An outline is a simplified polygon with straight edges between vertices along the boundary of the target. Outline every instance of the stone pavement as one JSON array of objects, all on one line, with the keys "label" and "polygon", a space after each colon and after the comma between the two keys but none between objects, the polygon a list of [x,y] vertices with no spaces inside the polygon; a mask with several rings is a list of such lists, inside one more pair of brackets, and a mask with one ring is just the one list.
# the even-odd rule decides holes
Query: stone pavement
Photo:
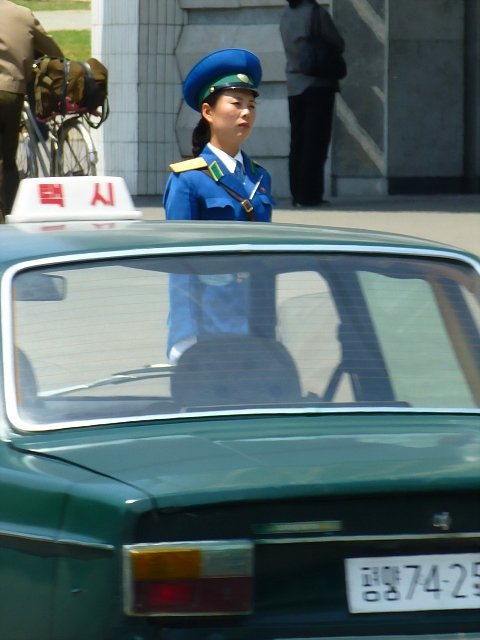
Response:
[{"label": "stone pavement", "polygon": [[50,32],[60,30],[84,30],[91,29],[91,10],[67,10],[65,11],[35,11],[34,13],[46,31]]},{"label": "stone pavement", "polygon": [[[319,209],[292,209],[287,202],[278,202],[273,215],[273,222],[374,230],[392,232],[434,240],[455,246],[480,255],[480,194],[462,195],[404,196],[393,196],[373,198],[332,198],[331,206]],[[161,206],[161,197],[146,196],[148,197],[134,197],[135,205],[143,211],[145,219],[160,220],[164,219],[164,210]]]}]

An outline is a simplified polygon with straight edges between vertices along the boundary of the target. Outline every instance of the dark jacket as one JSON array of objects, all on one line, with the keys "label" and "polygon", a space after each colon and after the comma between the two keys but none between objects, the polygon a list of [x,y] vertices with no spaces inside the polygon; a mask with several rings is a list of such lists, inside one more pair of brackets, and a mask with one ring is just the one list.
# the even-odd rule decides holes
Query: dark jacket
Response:
[{"label": "dark jacket", "polygon": [[[314,5],[310,0],[303,0],[296,8],[286,7],[282,14],[280,22],[280,32],[286,56],[286,74],[288,95],[299,95],[311,86],[324,86],[339,89],[338,81],[310,76],[301,73],[298,67],[299,50],[311,32],[311,24]],[[338,31],[330,15],[323,7],[319,6],[318,14],[320,22],[318,30],[326,40],[342,54],[345,48],[344,40]]]}]

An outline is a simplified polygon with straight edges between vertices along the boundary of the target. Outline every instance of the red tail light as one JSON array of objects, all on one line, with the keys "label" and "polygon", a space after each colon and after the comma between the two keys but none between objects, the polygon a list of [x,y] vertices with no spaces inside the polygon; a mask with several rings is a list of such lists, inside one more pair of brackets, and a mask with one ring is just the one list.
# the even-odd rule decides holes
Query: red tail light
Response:
[{"label": "red tail light", "polygon": [[124,548],[125,572],[126,612],[131,615],[236,615],[250,613],[252,605],[253,579],[252,573],[253,561],[253,547],[249,541],[202,541],[197,542],[167,543],[129,546]]}]

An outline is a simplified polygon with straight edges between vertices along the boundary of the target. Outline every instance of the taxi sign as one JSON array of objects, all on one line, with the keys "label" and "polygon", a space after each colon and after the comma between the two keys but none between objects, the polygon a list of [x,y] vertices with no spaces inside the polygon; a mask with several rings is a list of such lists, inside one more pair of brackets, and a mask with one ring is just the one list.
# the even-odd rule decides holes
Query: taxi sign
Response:
[{"label": "taxi sign", "polygon": [[106,176],[71,176],[69,177],[48,177],[23,179],[20,184],[11,214],[7,218],[9,223],[24,223],[87,221],[105,221],[134,220],[142,218],[142,213],[135,208],[126,184],[123,178]]}]

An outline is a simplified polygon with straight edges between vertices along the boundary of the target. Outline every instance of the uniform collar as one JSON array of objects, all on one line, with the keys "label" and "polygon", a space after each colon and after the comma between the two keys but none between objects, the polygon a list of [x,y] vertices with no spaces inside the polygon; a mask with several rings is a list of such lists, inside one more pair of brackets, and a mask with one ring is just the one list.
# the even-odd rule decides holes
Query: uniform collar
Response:
[{"label": "uniform collar", "polygon": [[207,145],[210,151],[219,158],[220,161],[224,164],[226,168],[230,173],[234,172],[237,161],[241,162],[244,167],[244,159],[241,151],[238,152],[234,158],[222,150],[217,148],[208,141]]}]

